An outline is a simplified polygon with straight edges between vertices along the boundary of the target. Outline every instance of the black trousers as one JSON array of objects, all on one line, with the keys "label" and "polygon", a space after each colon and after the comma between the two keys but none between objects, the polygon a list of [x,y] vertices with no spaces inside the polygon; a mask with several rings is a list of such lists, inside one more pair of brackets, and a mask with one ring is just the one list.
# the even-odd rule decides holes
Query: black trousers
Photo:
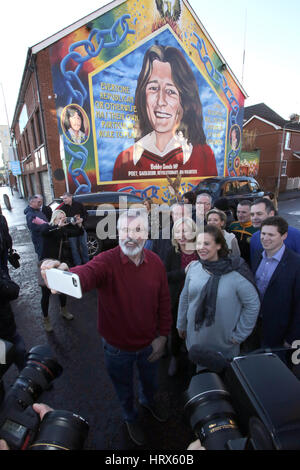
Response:
[{"label": "black trousers", "polygon": [[[41,286],[42,292],[41,305],[43,316],[46,317],[48,316],[49,303],[51,292],[52,291],[45,286]],[[67,299],[67,296],[64,294],[59,294],[59,299],[61,308],[66,306]]]}]

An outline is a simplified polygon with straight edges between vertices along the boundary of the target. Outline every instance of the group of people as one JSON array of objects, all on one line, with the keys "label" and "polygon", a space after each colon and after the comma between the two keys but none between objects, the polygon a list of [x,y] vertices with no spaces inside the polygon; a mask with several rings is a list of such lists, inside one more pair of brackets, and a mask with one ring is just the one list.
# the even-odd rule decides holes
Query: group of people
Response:
[{"label": "group of people", "polygon": [[[73,234],[84,239],[83,218],[78,206],[73,207],[73,212],[68,212],[70,194],[64,195],[64,205],[47,217],[44,212],[41,198],[36,196],[32,198],[26,211],[27,222],[40,263],[40,282],[42,289],[43,314],[46,318],[50,294],[46,280],[46,270],[55,267],[76,273],[79,277],[83,293],[94,289],[98,289],[98,328],[103,347],[106,368],[120,402],[125,423],[130,437],[139,446],[146,444],[146,436],[140,424],[135,401],[134,370],[138,370],[138,403],[159,421],[164,423],[168,417],[165,404],[157,399],[159,358],[169,353],[168,376],[180,373],[180,353],[188,361],[187,353],[194,344],[199,345],[205,351],[217,351],[229,360],[241,353],[265,347],[274,348],[290,347],[300,336],[300,231],[288,225],[277,213],[272,202],[265,197],[253,201],[241,201],[236,208],[236,220],[225,199],[214,203],[209,193],[197,194],[193,205],[189,194],[171,207],[171,234],[169,238],[162,228],[147,250],[144,245],[152,238],[149,229],[149,212],[144,209],[129,209],[121,214],[118,220],[119,246],[95,256],[92,260],[76,264],[62,256],[62,241],[66,235],[71,239]],[[66,295],[59,294],[62,312],[68,320],[73,317],[66,309]],[[66,216],[75,216],[76,224],[68,223]],[[14,337],[17,333],[14,327],[9,336]],[[196,367],[201,374],[201,363]],[[12,298],[18,294],[12,290]],[[22,351],[21,341],[18,349]]]},{"label": "group of people", "polygon": [[[79,276],[82,292],[98,289],[98,329],[102,340],[107,371],[113,383],[122,408],[124,420],[131,438],[138,446],[146,443],[146,437],[138,419],[134,390],[134,365],[138,371],[138,399],[140,406],[145,407],[160,423],[167,420],[166,408],[156,399],[157,385],[158,359],[170,351],[169,376],[178,373],[178,356],[183,349],[186,353],[196,343],[206,351],[217,351],[230,360],[244,350],[252,350],[262,347],[274,347],[291,346],[293,341],[300,338],[300,260],[299,251],[300,232],[290,228],[283,218],[275,214],[273,203],[264,197],[253,202],[244,201],[237,205],[237,220],[228,225],[225,212],[213,206],[210,194],[197,195],[194,211],[188,200],[173,205],[171,209],[172,221],[172,238],[163,236],[163,229],[148,249],[143,248],[149,237],[149,216],[146,210],[129,210],[120,216],[118,222],[119,245],[111,250],[101,253],[86,264],[71,268],[57,260],[46,259],[40,268],[44,280],[46,270],[53,267],[69,270]],[[254,244],[253,255],[251,259],[252,238]]]},{"label": "group of people", "polygon": [[[58,259],[72,266],[83,264],[89,261],[87,241],[87,234],[84,228],[84,223],[87,218],[87,212],[82,204],[74,200],[72,195],[67,192],[62,196],[63,204],[58,209],[52,212],[51,207],[43,205],[43,197],[37,194],[29,198],[29,205],[24,211],[26,217],[26,221],[32,237],[32,241],[40,264],[41,260],[48,258]],[[50,333],[53,329],[49,316],[49,303],[51,292],[45,284],[40,275],[40,270],[38,270],[38,281],[41,288],[41,307],[43,318],[43,324],[46,331]],[[59,298],[61,313],[64,318],[68,320],[73,320],[73,315],[67,310],[67,296],[60,293]]]}]

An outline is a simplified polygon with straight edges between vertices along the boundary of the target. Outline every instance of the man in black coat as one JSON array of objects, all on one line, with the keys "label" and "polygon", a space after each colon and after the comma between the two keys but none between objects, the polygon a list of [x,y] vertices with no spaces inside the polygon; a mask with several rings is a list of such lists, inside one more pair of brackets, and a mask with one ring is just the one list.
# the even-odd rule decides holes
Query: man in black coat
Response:
[{"label": "man in black coat", "polygon": [[261,300],[261,307],[259,316],[259,320],[261,336],[261,346],[273,348],[292,345],[293,341],[300,339],[300,256],[285,246],[284,241],[287,235],[288,229],[288,225],[286,221],[277,215],[264,220],[261,227],[261,241],[263,248],[263,252],[257,252],[252,266],[257,286],[260,292]]}]

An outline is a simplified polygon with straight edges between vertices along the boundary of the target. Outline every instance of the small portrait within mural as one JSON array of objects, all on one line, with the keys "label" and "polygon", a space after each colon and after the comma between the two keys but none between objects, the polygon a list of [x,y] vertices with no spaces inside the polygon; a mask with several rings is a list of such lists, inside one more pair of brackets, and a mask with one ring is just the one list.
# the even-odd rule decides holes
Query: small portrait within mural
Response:
[{"label": "small portrait within mural", "polygon": [[203,113],[197,83],[194,75],[182,52],[176,47],[155,44],[148,49],[145,54],[141,71],[138,78],[135,96],[135,104],[138,117],[139,129],[135,144],[120,153],[115,162],[113,173],[113,180],[127,180],[144,177],[146,178],[161,177],[155,170],[160,169],[168,169],[177,170],[178,174],[184,169],[185,176],[213,176],[218,174],[214,152],[206,142],[206,138],[203,128]]},{"label": "small portrait within mural", "polygon": [[238,125],[234,125],[230,130],[230,137],[229,139],[232,150],[236,151],[239,147],[241,139],[241,133],[240,129]]},{"label": "small portrait within mural", "polygon": [[61,117],[61,123],[64,134],[68,140],[75,144],[84,144],[88,140],[90,128],[88,118],[84,110],[78,105],[74,104],[69,105],[63,109]]}]

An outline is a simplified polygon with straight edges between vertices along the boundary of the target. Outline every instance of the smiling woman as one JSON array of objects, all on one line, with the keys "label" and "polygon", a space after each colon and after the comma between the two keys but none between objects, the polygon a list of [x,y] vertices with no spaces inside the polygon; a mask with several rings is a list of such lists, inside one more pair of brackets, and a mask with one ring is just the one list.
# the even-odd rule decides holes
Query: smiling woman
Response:
[{"label": "smiling woman", "polygon": [[169,46],[153,45],[146,51],[141,71],[138,78],[135,99],[139,123],[139,134],[134,145],[120,153],[115,162],[113,176],[113,180],[124,180],[140,178],[165,178],[167,174],[174,176],[180,173],[187,176],[210,176],[217,175],[216,161],[212,149],[207,145],[203,125],[202,105],[200,100],[197,82],[191,69],[183,54],[179,49]]}]

